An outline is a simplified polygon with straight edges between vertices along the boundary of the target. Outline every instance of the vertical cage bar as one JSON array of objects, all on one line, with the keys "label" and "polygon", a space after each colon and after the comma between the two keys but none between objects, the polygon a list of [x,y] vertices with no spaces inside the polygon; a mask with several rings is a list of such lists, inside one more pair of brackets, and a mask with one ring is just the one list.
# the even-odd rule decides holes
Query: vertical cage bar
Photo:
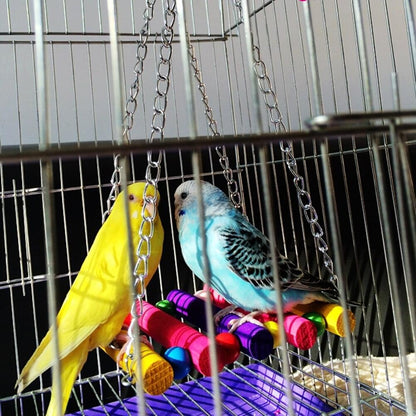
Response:
[{"label": "vertical cage bar", "polygon": [[[275,232],[274,215],[271,197],[271,189],[268,167],[268,150],[266,146],[262,146],[259,150],[259,154],[262,182],[264,193],[264,201],[266,213],[266,227],[268,236],[270,243],[271,261],[275,294],[276,304],[277,319],[279,323],[284,322],[284,316],[282,304],[282,296],[280,284],[280,279],[277,255],[278,251]],[[294,404],[292,391],[290,385],[290,367],[288,357],[288,353],[285,330],[279,331],[280,343],[282,351],[282,360],[283,366],[284,384],[283,388],[288,398],[287,409],[289,416],[295,416],[294,409]]]},{"label": "vertical cage bar", "polygon": [[[59,343],[56,318],[57,312],[56,302],[55,267],[55,249],[54,232],[55,231],[53,201],[51,191],[53,187],[53,167],[51,161],[41,161],[42,199],[44,217],[45,247],[47,282],[48,315],[52,333],[53,353],[52,379],[57,391],[57,398],[58,414],[62,413],[62,385],[60,373],[59,350]],[[47,72],[44,37],[44,5],[42,0],[34,0],[35,42],[36,93],[37,95],[37,105],[39,129],[39,150],[46,150],[50,145],[50,126],[48,101]]]},{"label": "vertical cage bar", "polygon": [[[334,254],[334,268],[338,276],[337,280],[337,284],[340,294],[340,302],[343,309],[343,321],[346,328],[349,326],[347,314],[346,293],[345,283],[342,271],[342,267],[344,263],[342,259],[339,224],[337,214],[337,208],[334,185],[330,164],[328,150],[328,144],[325,139],[320,145],[322,159],[323,173],[330,228],[331,239],[332,243],[332,250]],[[323,113],[322,95],[321,90],[316,48],[314,36],[313,26],[309,2],[304,2],[303,7],[305,18],[306,33],[309,50],[310,65],[312,74],[313,100],[313,107],[316,115]],[[353,414],[360,415],[359,395],[357,381],[357,375],[353,358],[354,351],[353,346],[352,335],[347,333],[345,339],[345,344],[349,370],[352,376],[349,383],[350,389]]]},{"label": "vertical cage bar", "polygon": [[[398,281],[398,268],[396,255],[397,251],[394,246],[391,238],[394,234],[391,224],[391,216],[389,212],[387,197],[387,192],[385,184],[385,176],[379,149],[374,138],[373,151],[375,165],[376,181],[377,189],[380,200],[380,205],[379,209],[382,223],[381,227],[385,248],[386,263],[388,274],[388,281],[391,294],[390,296],[392,304],[394,325],[396,331],[398,352],[401,361],[405,398],[408,409],[412,410],[411,395],[411,388],[407,369],[406,346],[402,318],[402,307],[399,294]],[[408,414],[412,414],[411,410]]]},{"label": "vertical cage bar", "polygon": [[[412,80],[416,80],[416,37],[415,22],[412,1],[410,0],[403,0],[405,13],[406,21],[408,36],[408,43],[410,51],[411,62],[412,68]],[[416,92],[416,82],[414,81],[413,86]]]},{"label": "vertical cage bar", "polygon": [[[259,155],[261,182],[264,200],[266,217],[265,224],[265,229],[270,241],[271,260],[278,322],[283,322],[284,317],[283,313],[282,298],[280,283],[280,278],[277,257],[278,252],[275,232],[274,215],[271,197],[271,186],[268,168],[269,158],[269,154],[268,147],[265,145],[260,147],[258,151]],[[253,40],[253,31],[251,25],[249,0],[242,0],[239,2],[241,9],[241,16],[243,20],[244,34],[249,74],[252,92],[251,93],[254,109],[254,122],[252,132],[255,134],[260,134],[264,131],[263,127],[260,103],[260,86],[257,79],[255,68],[255,48]],[[279,331],[281,349],[284,380],[284,389],[288,399],[287,408],[289,416],[294,416],[294,404],[292,391],[289,384],[290,376],[290,369],[285,331]]]},{"label": "vertical cage bar", "polygon": [[[192,89],[191,74],[191,66],[189,62],[187,37],[188,33],[187,26],[185,6],[183,0],[178,0],[177,5],[179,28],[179,33],[182,61],[182,65],[184,73],[185,91],[186,102],[188,113],[189,136],[191,140],[195,138],[197,134],[195,103],[194,97]],[[214,409],[214,414],[218,416],[222,415],[221,406],[221,395],[218,374],[218,368],[215,341],[215,331],[213,319],[207,319],[207,331],[210,342],[209,353],[211,366]],[[204,211],[200,178],[201,172],[201,156],[200,151],[192,151],[192,168],[197,187],[198,217],[200,231],[205,229],[204,220]],[[207,255],[207,243],[205,233],[201,231],[202,262],[203,260],[203,272],[206,284],[210,287],[210,283],[211,277],[210,272],[209,261]],[[213,310],[211,301],[209,295],[205,304],[205,312],[207,317],[213,316]]]},{"label": "vertical cage bar", "polygon": [[[398,211],[398,218],[400,234],[400,244],[403,255],[403,264],[404,278],[406,285],[407,298],[408,302],[412,336],[413,348],[416,351],[416,324],[415,319],[416,317],[414,299],[414,287],[412,279],[414,275],[414,268],[412,267],[411,256],[415,253],[411,251],[409,243],[415,240],[415,227],[415,214],[412,208],[407,213],[407,208],[405,196],[407,196],[407,200],[411,199],[409,193],[405,191],[406,185],[404,181],[407,171],[406,166],[408,166],[406,154],[404,150],[404,146],[403,139],[397,131],[397,126],[395,120],[390,120],[389,125],[392,148],[393,172],[397,197]],[[402,166],[403,170],[399,168]]]},{"label": "vertical cage bar", "polygon": [[[110,51],[113,100],[113,127],[115,131],[116,142],[120,144],[127,141],[127,135],[123,134],[123,104],[122,93],[124,90],[122,83],[121,72],[121,52],[118,37],[118,20],[117,3],[113,0],[107,0],[107,5],[110,41]],[[136,314],[136,291],[134,273],[134,253],[129,212],[128,203],[128,195],[125,191],[123,203],[124,203],[125,222],[124,226],[127,228],[129,268],[130,274],[130,291],[132,306],[132,314]],[[135,352],[136,366],[136,386],[137,408],[140,415],[145,415],[145,399],[142,380],[143,376],[142,371],[138,325],[133,325],[133,348]],[[126,190],[128,179],[128,156],[120,156],[120,177],[122,189]]]},{"label": "vertical cage bar", "polygon": [[250,16],[250,12],[248,0],[241,0],[241,4],[244,32],[245,43],[248,63],[250,81],[251,85],[251,94],[253,102],[254,108],[254,120],[253,133],[259,134],[263,131],[262,120],[260,105],[260,101],[259,94],[257,86],[257,82],[254,70],[253,43],[253,33],[251,27]]},{"label": "vertical cage bar", "polygon": [[373,103],[371,85],[368,63],[369,62],[368,57],[364,34],[364,29],[362,19],[362,14],[360,0],[352,0],[353,4],[353,10],[355,26],[359,56],[359,60],[362,80],[362,84],[364,97],[364,109],[367,111],[372,111],[374,107]]}]

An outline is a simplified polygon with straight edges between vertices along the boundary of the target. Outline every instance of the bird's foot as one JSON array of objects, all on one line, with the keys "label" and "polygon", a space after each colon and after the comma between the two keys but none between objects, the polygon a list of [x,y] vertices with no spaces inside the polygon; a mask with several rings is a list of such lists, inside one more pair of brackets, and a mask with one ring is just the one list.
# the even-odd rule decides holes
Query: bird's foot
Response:
[{"label": "bird's foot", "polygon": [[130,338],[128,334],[126,329],[121,329],[120,331],[114,338],[109,345],[110,348],[117,349],[117,350],[122,348]]},{"label": "bird's foot", "polygon": [[[111,345],[119,350],[117,357],[117,364],[124,358],[125,360],[130,354],[130,358],[133,358],[133,339],[128,335],[127,331],[121,331],[114,339]],[[150,348],[153,349],[153,348],[148,338],[144,335],[140,335],[139,340]]]},{"label": "bird's foot", "polygon": [[243,324],[248,322],[263,327],[264,325],[259,320],[255,319],[256,316],[261,314],[261,312],[259,311],[253,311],[247,314],[244,314],[240,312],[236,311],[237,312],[233,312],[241,317],[237,319],[230,320],[229,325],[229,332],[232,333],[239,327]]},{"label": "bird's foot", "polygon": [[194,294],[194,296],[200,299],[206,300],[209,295],[209,293],[208,289],[203,289],[196,291]]},{"label": "bird's foot", "polygon": [[239,310],[237,306],[231,305],[222,309],[214,315],[214,322],[217,327],[222,318],[231,313],[240,317],[236,318],[229,321],[228,326],[228,332],[232,333],[240,326],[245,323],[248,322],[252,323],[258,326],[264,327],[263,323],[254,318],[263,313],[260,311],[253,311],[249,313],[244,313]]},{"label": "bird's foot", "polygon": [[227,315],[234,312],[237,308],[237,306],[233,305],[231,305],[224,308],[217,312],[214,316],[214,322],[216,326],[218,326],[221,319],[225,317]]}]

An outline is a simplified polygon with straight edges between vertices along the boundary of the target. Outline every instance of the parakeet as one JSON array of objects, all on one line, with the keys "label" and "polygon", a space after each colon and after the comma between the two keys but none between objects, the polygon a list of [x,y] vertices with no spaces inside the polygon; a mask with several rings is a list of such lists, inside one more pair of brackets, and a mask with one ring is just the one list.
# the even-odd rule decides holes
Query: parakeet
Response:
[{"label": "parakeet", "polygon": [[[131,307],[130,284],[131,279],[128,244],[127,224],[124,206],[124,192],[128,192],[128,209],[134,254],[139,242],[139,228],[142,221],[144,182],[138,182],[131,185],[117,197],[110,214],[100,229],[80,270],[64,301],[56,319],[59,342],[59,355],[61,370],[62,400],[62,414],[64,413],[74,382],[85,362],[89,351],[99,346],[107,346],[119,332]],[[49,330],[22,371],[16,383],[18,394],[42,373],[53,365],[54,356],[51,330]],[[151,242],[151,254],[148,261],[148,273],[145,284],[149,283],[161,260],[164,232],[157,210],[154,222],[154,232]],[[46,415],[51,416],[59,413],[57,388],[53,384],[50,403]],[[150,217],[157,206],[147,202],[146,209]],[[155,196],[155,188],[149,184],[146,192],[148,196]],[[146,221],[142,232],[148,235],[150,224]],[[145,243],[142,252],[146,253],[147,248]],[[138,273],[143,272],[143,264]]]},{"label": "parakeet", "polygon": [[[188,266],[200,279],[204,281],[201,241],[201,232],[205,232],[212,287],[230,303],[248,311],[276,311],[276,294],[274,289],[269,240],[242,215],[230,202],[228,198],[220,189],[209,183],[201,181],[205,221],[205,230],[200,230],[199,223],[197,190],[195,181],[186,181],[177,188],[174,196],[175,216],[183,258]],[[338,292],[332,282],[322,280],[299,268],[291,261],[279,253],[277,254],[284,312],[290,311],[292,306],[317,301],[328,302],[338,298]]]}]

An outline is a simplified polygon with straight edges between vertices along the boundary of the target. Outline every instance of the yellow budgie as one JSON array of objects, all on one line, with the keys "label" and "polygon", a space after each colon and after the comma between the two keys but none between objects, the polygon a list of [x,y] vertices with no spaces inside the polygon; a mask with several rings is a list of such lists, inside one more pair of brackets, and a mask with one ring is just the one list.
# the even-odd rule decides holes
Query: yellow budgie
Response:
[{"label": "yellow budgie", "polygon": [[[116,200],[109,216],[100,229],[88,254],[82,265],[78,275],[69,291],[57,316],[57,323],[59,343],[59,354],[61,370],[62,402],[62,415],[65,410],[75,380],[86,360],[89,351],[99,346],[107,346],[119,332],[126,316],[131,308],[129,259],[127,225],[124,206],[124,196],[122,191]],[[22,371],[16,383],[19,393],[37,377],[54,364],[52,334],[50,329]],[[145,186],[144,181],[127,186],[129,213],[134,253],[139,241],[139,230],[142,220],[143,194]],[[146,286],[157,269],[162,253],[164,231],[157,212],[154,221],[154,234],[151,240],[151,253],[148,263],[148,274],[145,284]],[[52,393],[47,416],[58,415],[58,389],[52,385]],[[157,207],[146,202],[146,208],[150,216]],[[147,196],[154,196],[155,187],[148,185]],[[149,234],[150,225],[148,221],[144,223],[143,234]],[[147,246],[143,243],[142,252],[146,254]],[[139,269],[139,273],[144,271]]]}]

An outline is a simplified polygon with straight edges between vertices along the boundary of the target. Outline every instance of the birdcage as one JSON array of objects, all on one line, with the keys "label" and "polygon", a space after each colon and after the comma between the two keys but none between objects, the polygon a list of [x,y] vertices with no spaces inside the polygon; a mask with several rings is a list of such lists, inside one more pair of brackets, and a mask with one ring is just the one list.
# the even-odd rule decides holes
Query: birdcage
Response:
[{"label": "birdcage", "polygon": [[[128,361],[119,361],[109,346],[93,349],[75,382],[66,410],[69,414],[238,415],[395,415],[416,414],[416,325],[414,276],[416,271],[415,158],[416,51],[413,1],[261,0],[65,1],[4,1],[0,18],[0,127],[0,194],[1,198],[0,279],[1,331],[6,340],[1,348],[0,415],[40,415],[46,413],[53,380],[59,380],[59,345],[55,341],[49,369],[34,380],[25,390],[17,392],[14,386],[25,364],[50,327],[56,331],[56,315],[120,190],[136,180],[156,185],[160,193],[159,213],[165,232],[162,259],[149,285],[137,284],[132,264],[132,313],[128,326],[138,371],[133,380]],[[256,327],[270,336],[253,350],[242,344],[224,351],[217,338],[218,322],[212,316],[216,299],[194,297],[204,286],[183,261],[176,227],[173,194],[178,185],[191,178],[211,182],[227,193],[232,204],[280,250],[300,268],[336,284],[339,293],[336,329],[330,328],[332,318],[315,310],[323,328],[300,313],[285,315],[279,301],[276,308],[278,322],[290,315],[307,321],[315,330],[308,346],[297,341],[294,332],[278,323],[279,335],[273,338],[265,323]],[[175,326],[204,340],[204,362],[196,364],[190,343],[177,345],[166,334]],[[165,365],[148,371],[153,380],[147,386],[145,359],[138,351],[139,328],[149,336],[150,348]],[[198,313],[171,316],[168,301],[177,293],[200,301]],[[145,307],[163,315],[147,332],[140,325]],[[177,347],[184,357],[175,364],[166,352]],[[278,270],[272,270],[278,297],[281,293]],[[141,234],[139,245],[150,236]],[[133,260],[135,246],[128,251]]]}]

